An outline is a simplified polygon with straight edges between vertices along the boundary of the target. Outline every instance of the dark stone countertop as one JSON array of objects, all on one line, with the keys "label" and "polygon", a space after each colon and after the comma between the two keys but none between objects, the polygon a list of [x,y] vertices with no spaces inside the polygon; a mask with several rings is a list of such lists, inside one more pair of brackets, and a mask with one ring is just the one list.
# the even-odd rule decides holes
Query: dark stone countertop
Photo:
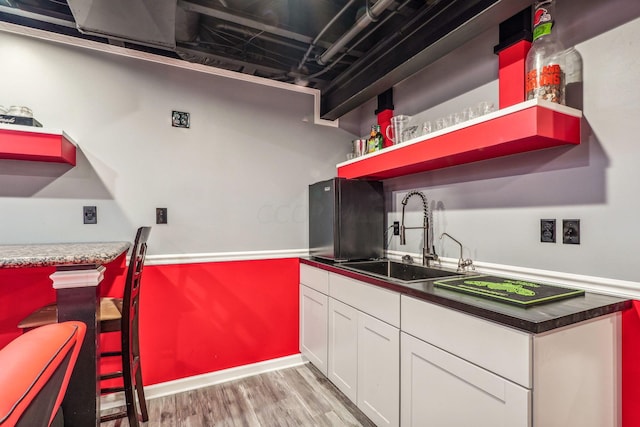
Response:
[{"label": "dark stone countertop", "polygon": [[632,301],[628,299],[606,295],[587,292],[584,295],[528,307],[520,307],[467,294],[436,287],[428,280],[424,281],[402,284],[381,279],[342,268],[339,263],[317,258],[300,258],[301,263],[339,274],[370,284],[381,287],[456,310],[530,333],[541,333],[597,317],[631,308]]},{"label": "dark stone countertop", "polygon": [[100,265],[109,263],[128,250],[130,246],[130,242],[87,242],[83,243],[65,243],[31,244],[0,245],[0,268],[21,268],[54,266],[59,267],[78,265]]}]

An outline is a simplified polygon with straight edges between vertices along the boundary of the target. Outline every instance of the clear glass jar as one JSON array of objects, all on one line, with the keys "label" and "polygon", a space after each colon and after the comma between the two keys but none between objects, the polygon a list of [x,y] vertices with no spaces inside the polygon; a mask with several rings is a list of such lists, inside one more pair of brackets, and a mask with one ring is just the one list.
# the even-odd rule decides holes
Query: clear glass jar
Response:
[{"label": "clear glass jar", "polygon": [[565,81],[566,85],[565,92],[565,104],[568,106],[579,109],[583,109],[583,73],[582,58],[579,52],[573,47],[571,47],[564,52],[565,72]]},{"label": "clear glass jar", "polygon": [[552,30],[554,23],[554,0],[546,0],[535,2],[533,42],[526,58],[525,66],[526,70],[526,100],[537,98],[565,105],[565,58],[565,49]]},{"label": "clear glass jar", "polygon": [[20,117],[22,117],[33,118],[33,114],[31,109],[27,107],[23,106],[11,106],[7,113],[9,115]]}]

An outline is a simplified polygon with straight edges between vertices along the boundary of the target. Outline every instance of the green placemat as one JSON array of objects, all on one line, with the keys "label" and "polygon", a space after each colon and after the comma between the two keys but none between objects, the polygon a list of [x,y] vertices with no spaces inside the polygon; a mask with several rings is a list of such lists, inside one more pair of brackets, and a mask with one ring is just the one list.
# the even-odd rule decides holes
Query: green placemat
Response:
[{"label": "green placemat", "polygon": [[557,286],[537,283],[522,280],[512,279],[494,276],[474,276],[472,277],[460,277],[435,281],[434,286],[440,287],[456,291],[475,295],[520,306],[530,306],[576,296],[583,295],[584,291]]}]

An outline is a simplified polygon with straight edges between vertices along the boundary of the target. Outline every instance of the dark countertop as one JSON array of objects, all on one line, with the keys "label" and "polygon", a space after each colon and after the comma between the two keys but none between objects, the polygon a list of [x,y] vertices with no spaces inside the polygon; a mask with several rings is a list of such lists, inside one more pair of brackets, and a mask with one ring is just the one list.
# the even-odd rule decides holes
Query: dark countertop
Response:
[{"label": "dark countertop", "polygon": [[587,292],[584,295],[528,307],[520,307],[471,295],[435,287],[431,280],[402,284],[381,279],[342,268],[339,263],[317,258],[300,258],[301,263],[346,276],[367,283],[440,305],[530,333],[540,333],[630,308],[632,304],[632,300],[612,296]]},{"label": "dark countertop", "polygon": [[86,265],[102,265],[110,262],[129,249],[130,242],[87,242],[83,243],[67,243],[33,244],[0,245],[0,268],[21,268],[55,266]]}]

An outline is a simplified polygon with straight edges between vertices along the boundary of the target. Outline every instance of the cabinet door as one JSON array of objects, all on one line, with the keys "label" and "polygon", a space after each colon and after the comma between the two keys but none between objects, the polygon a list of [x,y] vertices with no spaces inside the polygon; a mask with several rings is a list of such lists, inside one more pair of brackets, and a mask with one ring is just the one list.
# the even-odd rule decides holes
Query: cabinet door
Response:
[{"label": "cabinet door", "polygon": [[401,333],[401,426],[406,427],[443,427],[531,427],[531,391],[405,333]]},{"label": "cabinet door", "polygon": [[378,426],[399,426],[400,363],[399,348],[399,329],[366,314],[360,311],[358,321],[358,393],[357,406]]},{"label": "cabinet door", "polygon": [[329,298],[329,342],[328,347],[329,351],[328,362],[328,378],[351,400],[355,403],[357,398],[357,380],[358,346],[358,311],[352,307],[342,303],[332,298]]},{"label": "cabinet door", "polygon": [[328,348],[327,343],[328,337],[327,333],[328,317],[328,296],[300,284],[300,352],[325,375],[327,375],[327,364]]}]

